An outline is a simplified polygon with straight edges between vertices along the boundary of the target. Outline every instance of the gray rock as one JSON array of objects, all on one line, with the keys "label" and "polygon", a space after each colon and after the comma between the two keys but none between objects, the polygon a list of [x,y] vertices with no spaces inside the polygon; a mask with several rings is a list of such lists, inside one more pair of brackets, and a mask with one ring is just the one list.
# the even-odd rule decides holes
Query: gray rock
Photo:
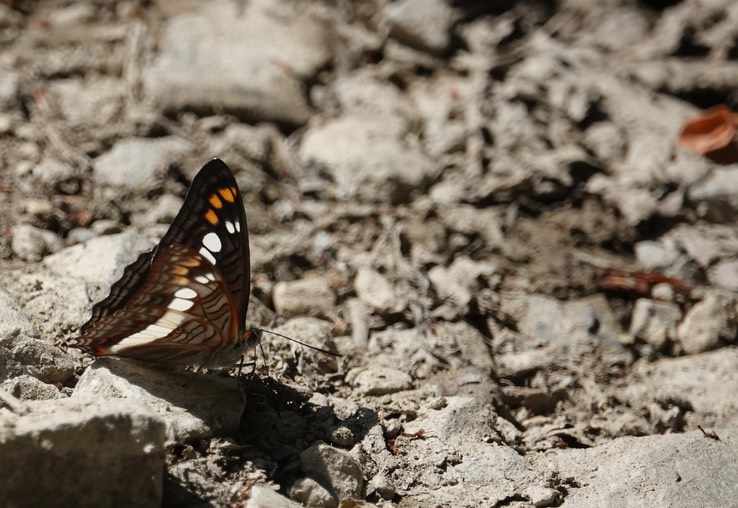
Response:
[{"label": "gray rock", "polygon": [[4,66],[0,70],[0,105],[3,110],[16,107],[18,106],[17,101],[20,73]]},{"label": "gray rock", "polygon": [[460,13],[453,9],[445,0],[401,0],[388,4],[383,11],[391,25],[390,36],[409,46],[436,54],[443,54],[448,51],[451,41],[451,34],[454,23],[459,19]]},{"label": "gray rock", "polygon": [[116,143],[111,150],[97,157],[93,162],[93,178],[98,184],[135,189],[141,191],[148,190],[154,183],[156,177],[161,177],[172,164],[182,161],[193,152],[193,146],[186,140],[176,137],[165,137],[156,139],[142,138],[124,139]]},{"label": "gray rock", "polygon": [[53,232],[38,228],[28,224],[20,224],[13,227],[11,230],[12,237],[11,242],[11,248],[15,255],[23,260],[33,262],[38,262],[47,255],[61,249],[63,245],[62,240]]},{"label": "gray rock", "polygon": [[310,127],[303,137],[299,150],[300,157],[307,168],[328,173],[335,183],[337,197],[345,199],[356,197],[371,202],[405,203],[413,196],[421,193],[427,188],[437,171],[437,165],[423,150],[416,138],[398,131],[385,114],[367,118],[354,115],[338,118]]},{"label": "gray rock", "polygon": [[252,1],[242,7],[227,1],[211,2],[198,11],[182,14],[170,20],[166,27],[159,56],[144,75],[146,91],[167,111],[190,109],[202,112],[222,111],[253,123],[264,120],[300,126],[307,121],[310,111],[303,90],[303,80],[313,76],[330,58],[331,29],[325,22],[302,9],[298,14],[288,2]]},{"label": "gray rock", "polygon": [[648,401],[678,401],[681,406],[690,407],[697,422],[704,422],[705,418],[719,426],[738,426],[738,400],[732,395],[738,392],[738,347],[725,347],[715,351],[676,358],[662,358],[652,363],[640,362],[634,368],[634,377],[642,381],[638,383],[630,383],[624,393],[635,407],[645,406]]},{"label": "gray rock", "polygon": [[102,236],[82,244],[71,246],[45,258],[44,263],[52,272],[58,275],[82,280],[97,290],[90,290],[90,296],[95,302],[108,294],[110,287],[122,274],[127,265],[135,260],[141,252],[148,250],[154,245],[153,241],[141,235],[130,233],[123,233],[114,235]]},{"label": "gray rock", "polygon": [[360,466],[348,452],[334,448],[323,443],[318,443],[303,451],[300,455],[304,471],[310,477],[315,479],[333,495],[337,500],[362,498],[363,482],[363,473]]},{"label": "gray rock", "polygon": [[723,342],[728,343],[733,342],[736,337],[736,300],[733,295],[714,291],[710,291],[703,299],[692,307],[686,314],[683,321],[678,326],[676,335],[685,353],[692,354],[708,351],[719,347]]},{"label": "gray rock", "polygon": [[76,333],[79,326],[90,316],[87,288],[84,281],[74,278],[49,274],[43,271],[32,274],[25,274],[18,277],[17,286],[20,295],[24,313],[30,317],[33,324],[39,335],[49,341],[68,338]]},{"label": "gray rock", "polygon": [[66,399],[67,397],[54,385],[42,382],[36,378],[26,374],[23,374],[19,376],[7,379],[0,384],[0,388],[20,400]]},{"label": "gray rock", "polygon": [[497,266],[491,263],[474,261],[466,257],[460,256],[448,267],[436,266],[429,271],[428,276],[440,297],[451,300],[461,309],[468,305],[476,291],[482,287],[489,287],[489,282],[498,270]]},{"label": "gray rock", "polygon": [[376,494],[385,500],[391,500],[396,494],[396,489],[392,482],[385,476],[381,474],[379,474],[372,477],[367,486],[367,494]]},{"label": "gray rock", "polygon": [[331,442],[336,445],[346,448],[350,448],[354,443],[354,436],[352,432],[348,427],[344,426],[339,426],[331,432],[330,437]]},{"label": "gray rock", "polygon": [[290,488],[290,497],[300,503],[304,506],[326,508],[335,508],[338,504],[335,498],[321,485],[316,481],[311,478],[303,478],[296,481]]},{"label": "gray rock", "polygon": [[[0,454],[4,459],[0,465],[0,495],[7,506],[64,506],[87,507],[111,506],[150,507],[161,506],[165,452],[163,422],[143,404],[135,401],[85,401],[67,399],[24,403],[22,414],[13,414],[6,410],[0,410]],[[38,481],[45,477],[49,481]]]},{"label": "gray rock", "polygon": [[12,334],[37,335],[29,319],[21,309],[16,299],[2,287],[0,285],[0,344],[4,341],[6,337],[10,337]]},{"label": "gray rock", "polygon": [[244,508],[299,508],[303,506],[281,495],[272,489],[258,485],[251,487],[249,499],[243,504]]},{"label": "gray rock", "polygon": [[385,313],[400,310],[400,306],[392,285],[386,277],[368,267],[360,267],[357,273],[354,283],[355,289],[359,298],[377,311]]},{"label": "gray rock", "polygon": [[635,253],[638,264],[643,268],[649,270],[662,269],[673,265],[676,261],[680,254],[674,242],[659,242],[647,240],[636,243],[635,248]]},{"label": "gray rock", "polygon": [[332,311],[336,296],[327,279],[315,277],[292,281],[281,281],[274,285],[273,301],[277,313],[289,316],[307,315],[317,311]]},{"label": "gray rock", "polygon": [[714,285],[725,289],[734,291],[738,290],[738,260],[731,259],[720,261],[710,268],[708,272],[709,281]]},{"label": "gray rock", "polygon": [[59,349],[42,341],[28,337],[22,334],[10,335],[0,339],[0,380],[23,375],[29,375],[45,383],[64,383],[74,374],[75,364],[68,355]]},{"label": "gray rock", "polygon": [[[635,438],[629,437],[618,439],[608,444],[588,449],[553,450],[540,459],[542,470],[554,470],[573,479],[577,487],[567,489],[565,504],[573,506],[607,506],[615,508],[638,506],[732,506],[738,496],[738,486],[734,480],[738,475],[738,464],[734,459],[738,449],[736,445],[738,433],[732,429],[718,431],[721,441],[706,438],[700,431],[683,434],[669,434]],[[700,485],[697,489],[686,487],[690,485]]]},{"label": "gray rock", "polygon": [[98,358],[82,375],[71,398],[117,399],[122,398],[143,401],[159,415],[165,423],[168,442],[181,442],[192,439],[201,439],[236,431],[245,406],[245,400],[236,379],[191,372],[174,372],[146,366],[136,362],[113,358]]},{"label": "gray rock", "polygon": [[408,373],[395,369],[384,367],[379,367],[373,366],[353,374],[350,372],[346,379],[362,394],[373,396],[389,394],[410,389],[412,386],[412,378]]},{"label": "gray rock", "polygon": [[651,345],[657,351],[661,350],[670,342],[676,339],[676,328],[683,315],[679,306],[670,302],[663,302],[646,299],[639,299],[634,306],[630,329],[631,334]]},{"label": "gray rock", "polygon": [[51,83],[49,94],[58,106],[62,115],[71,125],[80,127],[104,129],[120,118],[124,110],[125,84],[121,79],[107,78],[94,78],[87,76],[83,79],[56,80]]},{"label": "gray rock", "polygon": [[687,197],[694,203],[697,210],[702,215],[714,221],[726,221],[734,219],[738,210],[738,165],[727,166],[715,171],[702,181],[689,188]]},{"label": "gray rock", "polygon": [[398,436],[395,442],[398,456],[410,458],[413,466],[404,471],[394,471],[393,480],[398,493],[407,504],[419,506],[457,506],[461,504],[475,505],[479,500],[484,500],[484,504],[492,506],[522,491],[523,487],[535,482],[537,473],[532,470],[530,462],[510,447],[497,445],[491,438],[494,417],[489,406],[473,398],[463,397],[446,397],[447,405],[438,410],[423,408],[411,425],[406,425],[405,432],[411,436]]}]

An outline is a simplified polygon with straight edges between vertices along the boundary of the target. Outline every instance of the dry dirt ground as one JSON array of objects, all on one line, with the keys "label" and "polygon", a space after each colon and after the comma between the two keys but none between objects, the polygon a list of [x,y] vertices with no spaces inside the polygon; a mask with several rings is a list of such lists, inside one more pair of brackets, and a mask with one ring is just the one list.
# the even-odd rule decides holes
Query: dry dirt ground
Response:
[{"label": "dry dirt ground", "polygon": [[[738,165],[718,163],[677,147],[681,126],[709,106],[738,103],[738,4],[732,0],[501,2],[458,0],[271,1],[267,0],[44,1],[5,0],[0,5],[0,383],[0,497],[17,506],[363,506],[736,506],[738,500],[738,357],[736,317],[738,278]],[[66,345],[128,263],[159,239],[178,210],[193,174],[214,155],[231,165],[244,196],[251,238],[252,292],[250,322],[343,354],[337,359],[266,333],[254,367],[228,373],[165,372],[109,360],[94,362]]]}]

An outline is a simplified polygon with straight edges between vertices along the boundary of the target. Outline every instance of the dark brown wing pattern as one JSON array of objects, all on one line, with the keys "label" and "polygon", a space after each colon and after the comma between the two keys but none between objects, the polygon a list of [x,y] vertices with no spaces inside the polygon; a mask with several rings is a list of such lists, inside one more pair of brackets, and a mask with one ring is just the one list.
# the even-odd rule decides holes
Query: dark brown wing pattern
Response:
[{"label": "dark brown wing pattern", "polygon": [[92,354],[123,356],[159,363],[177,365],[205,365],[222,362],[241,352],[244,345],[245,322],[249,299],[250,263],[246,217],[239,189],[230,169],[220,160],[214,159],[203,167],[193,181],[181,210],[156,248],[142,255],[126,268],[121,279],[114,284],[108,297],[94,306],[91,319],[81,327],[82,335],[72,345]]}]

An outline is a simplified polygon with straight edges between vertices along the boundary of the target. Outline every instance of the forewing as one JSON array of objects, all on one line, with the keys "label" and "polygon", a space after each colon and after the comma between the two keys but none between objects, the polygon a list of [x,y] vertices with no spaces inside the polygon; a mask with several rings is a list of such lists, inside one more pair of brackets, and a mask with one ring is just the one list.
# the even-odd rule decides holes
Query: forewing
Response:
[{"label": "forewing", "polygon": [[112,355],[137,358],[158,363],[173,364],[190,364],[204,353],[229,347],[238,340],[238,325],[235,304],[227,284],[218,271],[206,257],[185,245],[176,245],[160,250],[141,289],[135,293],[126,306],[112,314],[104,317],[90,327],[73,345],[87,352],[97,355]]},{"label": "forewing", "polygon": [[103,318],[129,306],[135,294],[139,294],[147,280],[152,267],[166,249],[177,244],[187,246],[199,253],[214,265],[221,274],[236,304],[237,326],[244,329],[250,290],[250,258],[247,223],[242,198],[235,179],[227,165],[218,159],[213,159],[200,170],[193,180],[182,207],[157,247],[146,253],[141,254],[137,260],[126,268],[122,277],[112,287],[109,295],[93,307],[92,316],[80,329],[84,335]]}]

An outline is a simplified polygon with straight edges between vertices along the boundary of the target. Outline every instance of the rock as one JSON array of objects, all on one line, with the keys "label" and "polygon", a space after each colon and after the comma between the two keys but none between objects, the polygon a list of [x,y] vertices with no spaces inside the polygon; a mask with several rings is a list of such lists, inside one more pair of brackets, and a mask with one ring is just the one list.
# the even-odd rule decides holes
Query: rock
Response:
[{"label": "rock", "polygon": [[703,180],[689,188],[688,197],[700,214],[710,220],[717,222],[727,222],[735,219],[738,212],[738,165],[734,164],[714,171]]},{"label": "rock", "polygon": [[20,400],[66,399],[67,397],[55,386],[41,381],[36,378],[26,374],[7,379],[0,384],[0,389],[5,391]]},{"label": "rock", "polygon": [[303,478],[296,481],[290,489],[290,497],[305,506],[327,508],[335,508],[338,504],[335,498],[322,486],[316,481],[311,478]]},{"label": "rock", "polygon": [[232,432],[238,429],[241,416],[245,407],[245,400],[236,379],[198,373],[168,371],[146,366],[136,362],[114,358],[98,358],[81,376],[71,398],[119,399],[123,398],[144,402],[158,414],[166,424],[166,434],[168,442],[183,442],[187,440],[201,439]]},{"label": "rock", "polygon": [[28,318],[21,309],[16,299],[0,285],[0,345],[8,337],[12,334],[36,335],[31,323]]},{"label": "rock", "polygon": [[313,277],[294,281],[281,281],[274,285],[273,301],[277,313],[289,316],[307,315],[315,312],[332,310],[335,302],[335,294],[326,278]]},{"label": "rock", "polygon": [[[18,107],[17,100],[18,102],[19,85],[20,73],[4,66],[0,70],[0,107],[6,111],[12,108]],[[0,11],[4,10],[5,7],[1,7]],[[0,12],[0,18],[2,18],[2,14]],[[0,26],[3,24],[0,20]]]},{"label": "rock", "polygon": [[635,253],[638,264],[644,269],[649,270],[657,270],[672,266],[676,261],[680,255],[675,242],[671,241],[666,244],[663,242],[659,242],[647,240],[636,243],[635,248]]},{"label": "rock", "polygon": [[520,455],[510,447],[497,445],[490,437],[494,417],[489,405],[468,397],[446,397],[447,405],[439,410],[422,408],[413,423],[405,426],[405,436],[401,435],[395,441],[398,457],[406,458],[413,461],[412,471],[394,472],[392,479],[398,494],[407,504],[419,506],[457,506],[460,499],[466,500],[470,504],[483,499],[485,505],[493,506],[521,491],[524,486],[536,482],[536,474],[527,458]]},{"label": "rock", "polygon": [[[706,438],[701,432],[691,432],[683,434],[668,434],[634,438],[630,437],[621,438],[604,445],[588,449],[551,450],[540,462],[540,469],[548,471],[553,470],[572,479],[578,487],[567,489],[565,504],[573,506],[731,506],[738,495],[738,487],[733,480],[738,476],[738,465],[734,459],[738,449],[735,443],[738,435],[735,430],[719,431],[720,441]],[[683,485],[700,485],[700,489],[685,489]]]},{"label": "rock", "polygon": [[344,199],[358,198],[365,201],[397,204],[407,202],[414,196],[423,193],[437,172],[437,165],[423,150],[416,138],[396,131],[386,116],[362,117],[354,115],[329,120],[308,129],[299,148],[299,155],[306,167],[314,172],[325,171],[335,183],[335,196]]},{"label": "rock", "polygon": [[400,0],[386,6],[384,12],[391,26],[390,36],[409,46],[435,54],[442,55],[449,50],[451,42],[451,34],[454,23],[460,18],[460,13],[454,9],[445,0]]},{"label": "rock", "polygon": [[77,333],[79,327],[90,315],[90,311],[86,284],[81,280],[69,277],[59,276],[40,271],[33,274],[25,274],[18,277],[17,286],[20,293],[24,313],[31,317],[32,322],[39,335],[49,341],[68,338]]},{"label": "rock", "polygon": [[711,291],[706,295],[704,299],[694,305],[686,314],[676,330],[676,335],[685,353],[690,354],[700,353],[718,348],[723,343],[731,343],[735,341],[737,332],[736,325],[736,300],[733,295]]},{"label": "rock", "polygon": [[631,320],[630,332],[633,336],[646,342],[658,351],[662,350],[668,343],[676,339],[676,326],[682,318],[682,312],[678,305],[670,302],[661,302],[648,299],[638,299],[635,304]]},{"label": "rock", "polygon": [[388,501],[392,499],[396,494],[396,488],[386,476],[379,474],[372,477],[367,486],[367,494],[375,494]]},{"label": "rock", "polygon": [[268,121],[295,126],[306,122],[310,114],[310,109],[303,91],[303,81],[315,75],[331,58],[332,31],[326,22],[302,8],[299,15],[289,3],[258,0],[241,7],[226,1],[212,2],[197,11],[178,15],[168,22],[161,44],[161,51],[153,65],[144,72],[145,89],[165,111],[179,111],[189,109],[204,113],[216,111],[234,115],[250,123]]},{"label": "rock", "polygon": [[561,501],[561,493],[555,489],[538,485],[532,485],[523,491],[523,496],[532,504],[537,508],[550,507],[559,506]]},{"label": "rock", "polygon": [[25,261],[38,262],[48,254],[55,252],[61,249],[63,245],[62,240],[53,232],[38,228],[28,224],[19,224],[11,229],[12,238],[11,241],[11,248],[16,256]]},{"label": "rock", "polygon": [[716,286],[729,290],[734,291],[738,290],[738,260],[730,259],[717,262],[714,266],[710,267],[708,274],[709,281]]},{"label": "rock", "polygon": [[[277,333],[294,338],[308,345],[337,353],[336,345],[331,334],[334,324],[330,322],[310,317],[297,317],[287,321],[275,329]],[[289,356],[298,358],[298,371],[302,373],[315,370],[324,373],[334,373],[338,371],[338,362],[336,357],[327,354],[276,336],[266,340],[278,342],[289,346],[291,353],[285,356],[285,360]],[[269,329],[264,331],[269,334]]]},{"label": "rock", "polygon": [[75,245],[62,250],[44,259],[44,264],[56,275],[82,280],[97,290],[90,290],[90,298],[96,302],[108,294],[110,287],[122,274],[127,265],[136,260],[139,254],[152,248],[154,242],[141,235],[128,232],[119,234],[98,237],[83,244]]},{"label": "rock", "polygon": [[330,435],[330,439],[333,444],[346,448],[350,448],[354,443],[354,436],[352,432],[349,428],[344,426],[340,426],[333,430]]},{"label": "rock", "polygon": [[[7,506],[64,506],[87,507],[111,506],[150,507],[161,506],[165,454],[164,443],[164,423],[142,403],[134,401],[84,401],[71,399],[25,402],[23,414],[13,414],[6,410],[0,410],[0,454],[4,459],[0,465],[0,495]],[[42,477],[51,481],[38,481]]]},{"label": "rock", "polygon": [[400,306],[392,285],[386,277],[368,267],[361,267],[358,271],[354,283],[355,289],[359,298],[378,312],[387,313],[393,310],[398,311]]},{"label": "rock", "polygon": [[663,358],[651,363],[642,362],[635,365],[633,375],[639,381],[630,383],[623,393],[634,407],[644,407],[650,400],[661,404],[665,401],[678,401],[680,406],[691,408],[692,413],[688,414],[687,418],[694,417],[699,424],[707,418],[717,426],[738,426],[738,402],[732,394],[738,390],[738,347],[725,347],[715,351],[676,358]]},{"label": "rock", "polygon": [[347,379],[361,394],[373,396],[389,394],[410,389],[412,386],[412,379],[408,373],[398,370],[385,367],[370,367],[352,375],[347,376]]},{"label": "rock", "polygon": [[299,508],[303,506],[290,500],[271,489],[260,485],[256,485],[251,488],[249,499],[243,504],[244,508]]},{"label": "rock", "polygon": [[363,474],[361,468],[354,458],[347,452],[322,443],[318,443],[303,451],[300,456],[304,470],[308,476],[316,480],[340,501],[344,499],[362,499],[363,481]]},{"label": "rock", "polygon": [[167,169],[175,163],[182,161],[192,154],[194,147],[187,141],[181,138],[172,136],[154,139],[140,138],[125,139],[116,143],[111,150],[97,157],[93,162],[93,178],[97,184],[133,189],[144,193],[154,184],[155,178],[163,176]]},{"label": "rock", "polygon": [[111,78],[94,78],[87,76],[83,79],[53,80],[49,90],[50,97],[54,99],[60,110],[61,115],[73,126],[90,129],[100,129],[104,130],[120,119],[124,111],[125,86],[123,80]]},{"label": "rock", "polygon": [[435,266],[428,272],[428,277],[441,297],[452,300],[458,307],[463,308],[468,305],[476,291],[482,287],[488,287],[490,278],[498,271],[497,266],[491,263],[477,262],[463,256],[456,258],[449,267]]},{"label": "rock", "polygon": [[45,383],[64,383],[74,374],[75,364],[67,354],[51,345],[39,340],[28,337],[22,334],[13,334],[0,339],[0,380],[25,375],[29,375]]}]

